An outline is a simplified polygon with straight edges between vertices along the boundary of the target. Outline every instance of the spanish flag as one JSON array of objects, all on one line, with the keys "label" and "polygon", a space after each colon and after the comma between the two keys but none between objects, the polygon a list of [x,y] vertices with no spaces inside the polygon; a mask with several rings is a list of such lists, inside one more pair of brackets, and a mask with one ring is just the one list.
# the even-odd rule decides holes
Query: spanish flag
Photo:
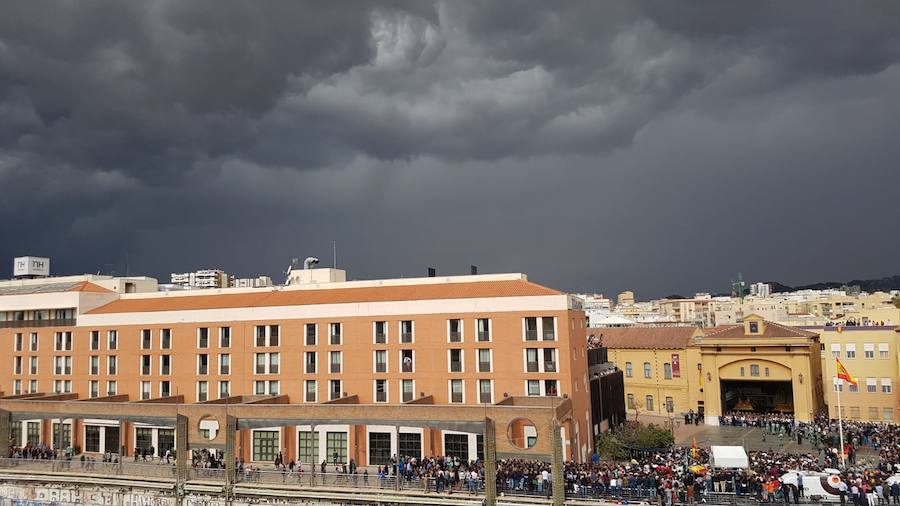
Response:
[{"label": "spanish flag", "polygon": [[836,358],[836,366],[837,378],[841,379],[849,383],[854,385],[858,385],[858,382],[856,378],[850,374],[840,361],[840,360]]}]

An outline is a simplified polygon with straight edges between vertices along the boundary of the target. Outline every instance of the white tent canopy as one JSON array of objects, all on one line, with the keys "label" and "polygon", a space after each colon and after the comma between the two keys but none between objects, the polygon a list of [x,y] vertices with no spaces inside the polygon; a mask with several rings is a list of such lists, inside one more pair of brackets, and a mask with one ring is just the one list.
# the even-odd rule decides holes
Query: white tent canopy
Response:
[{"label": "white tent canopy", "polygon": [[749,467],[749,460],[745,450],[742,446],[711,446],[711,466],[717,468],[736,468],[745,469]]}]

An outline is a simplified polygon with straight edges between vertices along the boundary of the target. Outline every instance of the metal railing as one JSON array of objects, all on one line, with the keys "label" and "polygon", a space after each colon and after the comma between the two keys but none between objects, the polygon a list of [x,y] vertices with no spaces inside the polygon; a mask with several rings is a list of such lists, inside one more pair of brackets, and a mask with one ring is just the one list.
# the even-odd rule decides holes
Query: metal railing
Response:
[{"label": "metal railing", "polygon": [[46,459],[4,458],[0,459],[0,469],[35,472],[95,474],[99,475],[165,478],[175,478],[175,472],[174,459],[167,464],[164,459],[158,459],[154,461],[146,461],[134,462],[126,460],[120,463],[114,462],[102,462],[86,457],[83,461],[79,455],[69,459]]},{"label": "metal railing", "polygon": [[53,319],[31,320],[14,320],[0,321],[0,328],[29,328],[52,327],[75,326],[77,320],[73,319]]}]

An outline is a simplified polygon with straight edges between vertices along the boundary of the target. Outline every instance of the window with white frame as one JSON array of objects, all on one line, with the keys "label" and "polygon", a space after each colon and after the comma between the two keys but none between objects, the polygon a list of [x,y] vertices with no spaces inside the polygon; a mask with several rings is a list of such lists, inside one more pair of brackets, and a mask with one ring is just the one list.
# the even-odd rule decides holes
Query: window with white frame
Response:
[{"label": "window with white frame", "polygon": [[39,366],[38,368],[39,362],[39,357],[35,356],[31,356],[33,357],[30,357],[30,374],[34,375],[38,374]]},{"label": "window with white frame", "polygon": [[230,354],[219,354],[219,375],[230,375]]},{"label": "window with white frame", "polygon": [[332,345],[342,345],[342,323],[329,323],[329,343]]},{"label": "window with white frame", "polygon": [[99,331],[93,330],[95,331],[90,331],[89,338],[89,349],[92,351],[96,351],[100,349],[100,335]]},{"label": "window with white frame", "polygon": [[460,373],[464,371],[464,354],[462,349],[455,348],[448,350],[448,371],[452,373]]},{"label": "window with white frame", "polygon": [[55,332],[55,351],[72,351],[72,332],[68,331],[63,332]]},{"label": "window with white frame", "polygon": [[309,403],[313,403],[317,402],[317,380],[305,380],[305,402]]},{"label": "window with white frame", "polygon": [[17,352],[21,352],[23,348],[23,334],[21,333],[16,333],[14,336],[14,351]]},{"label": "window with white frame", "polygon": [[493,395],[492,380],[481,379],[483,380],[478,380],[479,390],[479,402],[484,404],[493,403]]},{"label": "window with white frame", "polygon": [[400,322],[400,342],[406,344],[414,342],[414,324],[412,320],[404,320]]},{"label": "window with white frame", "polygon": [[96,355],[92,355],[94,356],[90,356],[90,363],[89,361],[90,367],[90,375],[99,375],[100,369],[99,361],[100,363],[100,357]]},{"label": "window with white frame", "polygon": [[209,354],[197,354],[197,375],[207,375],[209,372]]},{"label": "window with white frame", "polygon": [[880,343],[878,344],[879,350],[879,358],[881,359],[885,359],[889,358],[889,343]]},{"label": "window with white frame", "polygon": [[317,343],[317,324],[313,323],[306,323],[305,326],[305,344],[308,346],[315,346]]},{"label": "window with white frame", "polygon": [[329,373],[342,373],[342,352],[338,351],[330,351],[329,354]]},{"label": "window with white frame", "polygon": [[89,383],[89,398],[95,398],[99,397],[99,380],[91,380]]},{"label": "window with white frame", "polygon": [[164,380],[159,382],[159,393],[160,397],[165,398],[171,396],[171,382],[168,380]]},{"label": "window with white frame", "polygon": [[881,378],[881,389],[882,393],[886,393],[888,394],[892,393],[892,379],[888,377],[884,378]]},{"label": "window with white frame", "polygon": [[492,354],[491,349],[477,349],[478,363],[478,372],[485,373],[491,372],[492,368]]},{"label": "window with white frame", "polygon": [[141,381],[141,391],[140,395],[142,400],[151,399],[151,381]]},{"label": "window with white frame", "polygon": [[376,344],[386,344],[388,339],[388,327],[386,321],[375,321],[373,324],[373,342]]},{"label": "window with white frame", "polygon": [[400,381],[401,385],[401,402],[409,402],[413,400],[415,396],[414,380],[408,379],[404,379]]},{"label": "window with white frame", "polygon": [[305,372],[308,374],[313,374],[317,372],[317,352],[305,352],[305,361],[304,359],[305,367]]},{"label": "window with white frame", "polygon": [[205,349],[209,347],[209,327],[202,327],[197,329],[197,349]]},{"label": "window with white frame", "polygon": [[837,392],[843,392],[843,380],[835,376],[834,378],[833,376],[833,383],[834,391]]},{"label": "window with white frame", "polygon": [[400,354],[401,372],[408,373],[414,372],[414,350],[400,350]]},{"label": "window with white frame", "polygon": [[39,343],[39,334],[35,332],[34,332],[30,334],[30,351],[32,352],[36,352],[38,351]]},{"label": "window with white frame", "polygon": [[148,350],[152,349],[152,331],[149,329],[142,329],[141,332],[141,350]]},{"label": "window with white frame", "polygon": [[329,380],[329,400],[335,400],[341,398],[343,393],[341,380],[332,379],[334,380]]},{"label": "window with white frame", "polygon": [[846,343],[845,346],[846,355],[847,359],[855,359],[856,357],[856,348],[855,343]]},{"label": "window with white frame", "polygon": [[280,325],[257,325],[255,328],[255,347],[275,347],[279,346],[280,340]]},{"label": "window with white frame", "polygon": [[869,393],[876,393],[877,391],[877,379],[875,378],[868,378],[866,379],[867,391]]},{"label": "window with white frame", "polygon": [[107,375],[117,375],[117,356],[113,355],[108,357],[107,364]]},{"label": "window with white frame", "polygon": [[526,396],[541,396],[541,387],[540,380],[526,380]]},{"label": "window with white frame", "polygon": [[230,381],[219,381],[219,398],[226,398],[230,396]]},{"label": "window with white frame", "polygon": [[524,328],[524,341],[538,341],[538,317],[525,317],[523,322]]},{"label": "window with white frame", "polygon": [[117,350],[117,330],[109,330],[107,334],[108,334],[108,350]]},{"label": "window with white frame", "polygon": [[544,341],[552,341],[556,340],[555,329],[555,317],[545,317],[547,316],[541,318],[542,327],[541,332],[543,342]]},{"label": "window with white frame", "polygon": [[463,341],[463,327],[461,319],[448,319],[448,342],[454,343],[458,343]]},{"label": "window with white frame", "polygon": [[204,402],[208,400],[208,381],[198,381],[197,384],[197,402]]},{"label": "window with white frame", "polygon": [[478,318],[476,321],[476,340],[479,342],[491,342],[491,320],[488,318]]},{"label": "window with white frame", "polygon": [[160,348],[165,350],[166,349],[171,349],[172,341],[172,330],[167,328],[160,330]]},{"label": "window with white frame", "polygon": [[374,350],[374,373],[386,373],[388,370],[388,350]]},{"label": "window with white frame", "polygon": [[219,348],[231,348],[231,327],[219,327]]},{"label": "window with white frame", "polygon": [[840,343],[832,343],[831,346],[831,351],[834,358],[840,358],[841,352],[841,348]]},{"label": "window with white frame", "polygon": [[460,379],[452,379],[449,384],[450,386],[450,403],[464,403],[464,380]]},{"label": "window with white frame", "polygon": [[117,389],[117,381],[113,380],[109,380],[108,382],[107,380],[107,395],[112,396],[112,395],[116,395]]},{"label": "window with white frame", "polygon": [[388,381],[385,379],[377,379],[374,381],[374,385],[375,403],[384,403],[388,402]]},{"label": "window with white frame", "polygon": [[875,348],[874,343],[864,343],[864,358],[867,359],[874,359],[875,357]]},{"label": "window with white frame", "polygon": [[265,353],[255,353],[255,374],[278,374],[280,370],[280,353]]}]

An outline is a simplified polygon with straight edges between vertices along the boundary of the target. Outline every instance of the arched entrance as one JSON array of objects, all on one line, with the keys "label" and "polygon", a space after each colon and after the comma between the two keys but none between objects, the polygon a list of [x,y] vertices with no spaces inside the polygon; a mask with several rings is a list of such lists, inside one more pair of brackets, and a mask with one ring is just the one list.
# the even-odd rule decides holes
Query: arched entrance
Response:
[{"label": "arched entrance", "polygon": [[779,413],[794,414],[794,400],[792,378],[792,369],[775,361],[760,359],[742,359],[722,365],[719,370],[721,413],[737,412]]}]

